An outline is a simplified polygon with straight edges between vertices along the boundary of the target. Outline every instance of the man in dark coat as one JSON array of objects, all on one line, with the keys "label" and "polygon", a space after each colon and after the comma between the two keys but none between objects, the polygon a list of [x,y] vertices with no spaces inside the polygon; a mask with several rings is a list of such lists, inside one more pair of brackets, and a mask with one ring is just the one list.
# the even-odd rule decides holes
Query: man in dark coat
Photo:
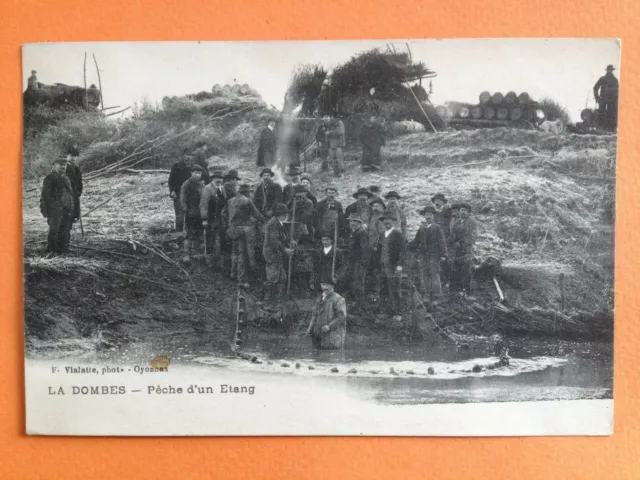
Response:
[{"label": "man in dark coat", "polygon": [[241,179],[238,174],[237,170],[231,169],[224,175],[223,180],[224,188],[227,201],[234,197],[235,197],[238,183]]},{"label": "man in dark coat", "polygon": [[471,292],[474,254],[474,246],[477,236],[477,226],[476,221],[469,217],[471,210],[470,204],[462,203],[459,206],[459,217],[453,226],[451,238],[451,248],[450,255],[451,259],[450,290],[453,292]]},{"label": "man in dark coat", "polygon": [[362,145],[362,152],[361,167],[363,171],[379,170],[381,162],[381,147],[386,144],[385,135],[384,131],[381,125],[377,122],[376,117],[371,116],[368,122],[362,126],[360,134],[360,141]]},{"label": "man in dark coat", "polygon": [[[207,145],[203,142],[199,142],[198,147],[193,153],[193,163],[199,165],[204,169],[203,173],[202,178],[204,185],[208,185],[211,181],[208,168],[209,168],[208,161],[207,161],[209,157]],[[185,149],[184,153],[188,156],[188,149]]]},{"label": "man in dark coat", "polygon": [[269,119],[266,127],[262,131],[260,135],[259,144],[257,155],[257,166],[269,168],[276,164],[277,142],[277,138],[275,132],[275,126],[276,124],[275,119]]},{"label": "man in dark coat", "polygon": [[221,259],[223,242],[225,237],[224,233],[226,229],[222,213],[227,203],[226,191],[222,183],[223,173],[219,170],[214,170],[211,176],[213,180],[202,189],[200,204],[200,215],[204,223],[207,254],[213,255],[214,265],[219,266]]},{"label": "man in dark coat", "polygon": [[375,296],[376,302],[380,293],[381,281],[380,269],[381,267],[381,247],[382,239],[385,229],[384,223],[381,218],[385,210],[384,202],[379,197],[370,202],[372,213],[367,231],[369,240],[370,258],[367,271],[367,278],[369,279],[370,289]]},{"label": "man in dark coat", "polygon": [[40,201],[40,209],[42,214],[47,220],[49,227],[47,243],[47,251],[49,255],[68,254],[70,235],[74,219],[75,193],[66,172],[67,162],[66,158],[57,158],[54,164],[53,171],[44,178]]},{"label": "man in dark coat", "polygon": [[184,213],[181,208],[180,197],[180,190],[182,186],[191,176],[191,169],[192,163],[191,158],[184,154],[179,161],[173,164],[171,170],[168,181],[170,196],[173,200],[175,216],[175,231],[184,231]]},{"label": "man in dark coat", "polygon": [[333,282],[329,280],[321,284],[322,294],[312,315],[311,321],[307,330],[307,334],[311,336],[313,348],[321,349],[343,349],[345,344],[347,311],[345,299],[335,291]]},{"label": "man in dark coat", "polygon": [[399,194],[394,191],[389,191],[384,197],[387,201],[387,205],[386,209],[390,211],[398,220],[398,225],[402,234],[406,240],[407,234],[407,223],[406,216],[402,208],[398,204],[398,202],[401,198]]},{"label": "man in dark coat", "polygon": [[346,145],[345,127],[343,121],[339,118],[333,118],[329,120],[327,128],[327,137],[329,149],[329,161],[333,164],[334,175],[339,177],[342,176],[344,169],[344,157],[343,150]]},{"label": "man in dark coat", "polygon": [[295,200],[295,225],[293,230],[294,240],[299,243],[302,241],[307,243],[312,240],[313,236],[314,208],[313,203],[307,198],[305,188],[301,185],[296,185],[294,192],[294,196],[287,205],[287,207],[293,216],[293,205]]},{"label": "man in dark coat", "polygon": [[202,179],[203,169],[200,165],[193,165],[191,168],[191,178],[182,184],[180,191],[180,198],[181,208],[185,216],[185,227],[186,233],[184,243],[184,252],[183,261],[186,263],[190,261],[191,254],[197,254],[203,233],[203,227],[200,207],[202,192],[204,187]]},{"label": "man in dark coat", "polygon": [[338,190],[332,186],[328,186],[325,191],[326,197],[317,203],[315,217],[315,222],[316,236],[329,235],[334,239],[334,230],[337,226],[339,237],[346,227],[345,222],[343,209],[341,203],[335,199]]},{"label": "man in dark coat", "polygon": [[311,191],[312,181],[312,176],[308,173],[303,173],[300,177],[300,183],[304,188],[307,198],[314,204],[314,209],[317,204],[317,200]]},{"label": "man in dark coat", "polygon": [[273,215],[267,223],[265,227],[263,249],[262,253],[266,263],[266,281],[264,285],[264,301],[274,298],[277,293],[282,294],[282,288],[287,276],[284,268],[285,260],[288,256],[292,255],[295,247],[295,242],[289,238],[284,223],[288,216],[288,212],[287,208],[284,204],[278,203],[273,208]]},{"label": "man in dark coat", "polygon": [[441,193],[438,193],[430,198],[433,205],[433,222],[439,225],[442,229],[446,238],[448,238],[450,234],[450,226],[452,215],[451,209],[445,196]]},{"label": "man in dark coat", "polygon": [[279,203],[282,203],[283,198],[282,193],[282,187],[277,183],[273,181],[274,173],[270,168],[263,168],[260,174],[262,180],[255,190],[253,201],[256,206],[264,216],[268,217],[272,216],[274,206]]},{"label": "man in dark coat", "polygon": [[346,208],[345,215],[349,216],[353,213],[357,214],[360,218],[365,228],[367,228],[372,212],[372,210],[368,202],[372,195],[366,188],[362,187],[352,195],[357,201],[353,203]]},{"label": "man in dark coat", "polygon": [[361,217],[355,213],[346,218],[350,225],[351,233],[349,239],[348,266],[349,289],[353,298],[361,305],[364,305],[365,287],[365,280],[370,252],[367,230],[363,227]]},{"label": "man in dark coat", "polygon": [[389,309],[390,313],[394,316],[394,320],[401,320],[401,281],[405,251],[405,241],[403,235],[395,226],[397,219],[391,212],[386,211],[381,218],[385,227],[381,243],[381,264],[383,288],[386,292],[389,301],[384,303]]},{"label": "man in dark coat", "polygon": [[420,285],[422,293],[429,297],[430,300],[436,300],[442,295],[441,281],[440,274],[441,270],[440,266],[442,261],[446,260],[447,254],[446,242],[444,232],[441,226],[434,221],[435,208],[432,206],[428,206],[417,212],[424,216],[424,221],[418,230],[414,239],[409,245],[409,249],[417,253],[418,260],[420,271]]},{"label": "man in dark coat", "polygon": [[247,288],[246,277],[247,265],[252,273],[256,267],[255,253],[256,241],[255,229],[252,224],[251,219],[253,218],[260,222],[266,221],[249,198],[250,192],[250,187],[247,183],[240,186],[236,196],[235,196],[228,201],[223,214],[228,220],[228,225],[227,236],[232,242],[231,266],[230,279],[237,279],[238,283],[242,284]]},{"label": "man in dark coat", "polygon": [[321,123],[318,128],[315,138],[316,142],[316,156],[320,159],[322,171],[329,171],[328,158],[328,149],[327,130],[327,126],[325,123]]},{"label": "man in dark coat", "polygon": [[599,118],[602,127],[610,131],[615,131],[617,127],[617,120],[618,100],[619,84],[618,80],[613,73],[614,69],[613,65],[608,65],[606,69],[606,74],[598,79],[593,89],[595,99],[598,104],[599,110]]},{"label": "man in dark coat", "polygon": [[337,290],[341,290],[345,283],[347,270],[345,258],[343,252],[333,244],[333,237],[328,234],[323,234],[321,240],[322,246],[314,252],[314,277],[316,289],[321,291],[321,283],[333,283]]},{"label": "man in dark coat", "polygon": [[67,157],[67,161],[66,174],[70,181],[74,192],[74,221],[79,219],[81,215],[80,206],[80,200],[83,190],[83,184],[82,173],[76,163],[76,157],[69,154]]},{"label": "man in dark coat", "polygon": [[295,186],[300,184],[300,169],[296,166],[291,166],[286,174],[290,178],[289,182],[285,186],[283,190],[283,203],[288,204],[294,195],[294,190]]}]

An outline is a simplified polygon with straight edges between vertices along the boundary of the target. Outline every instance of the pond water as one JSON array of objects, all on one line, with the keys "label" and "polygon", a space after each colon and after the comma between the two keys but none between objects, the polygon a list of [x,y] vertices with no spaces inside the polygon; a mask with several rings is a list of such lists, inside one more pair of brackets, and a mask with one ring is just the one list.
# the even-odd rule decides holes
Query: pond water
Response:
[{"label": "pond water", "polygon": [[[600,399],[612,399],[612,345],[608,343],[551,341],[547,340],[509,340],[511,361],[508,367],[490,368],[498,359],[494,353],[495,339],[476,338],[461,346],[415,344],[405,345],[373,338],[353,336],[349,338],[344,352],[312,350],[308,337],[296,336],[260,335],[248,341],[242,352],[255,358],[255,362],[234,357],[225,343],[212,344],[211,338],[177,334],[133,343],[119,349],[68,355],[84,361],[115,364],[148,365],[150,360],[159,354],[168,356],[173,364],[188,365],[219,372],[221,368],[226,371],[254,375],[277,384],[283,375],[316,378],[348,385],[359,397],[385,404],[415,404]],[[217,355],[212,353],[226,350],[228,355]],[[473,372],[474,366],[483,367],[481,372]]]}]

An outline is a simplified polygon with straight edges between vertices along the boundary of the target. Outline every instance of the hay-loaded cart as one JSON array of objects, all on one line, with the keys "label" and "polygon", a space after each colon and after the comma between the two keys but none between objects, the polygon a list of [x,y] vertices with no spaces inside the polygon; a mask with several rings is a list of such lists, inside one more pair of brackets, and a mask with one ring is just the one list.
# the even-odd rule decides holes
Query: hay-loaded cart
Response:
[{"label": "hay-loaded cart", "polygon": [[505,94],[498,92],[492,93],[485,91],[479,95],[479,101],[476,105],[459,102],[447,102],[436,107],[439,115],[454,129],[485,128],[505,127],[527,129],[534,129],[544,118],[544,113],[539,107],[538,103],[531,99],[527,92],[523,92],[518,95],[515,91],[510,91]]}]

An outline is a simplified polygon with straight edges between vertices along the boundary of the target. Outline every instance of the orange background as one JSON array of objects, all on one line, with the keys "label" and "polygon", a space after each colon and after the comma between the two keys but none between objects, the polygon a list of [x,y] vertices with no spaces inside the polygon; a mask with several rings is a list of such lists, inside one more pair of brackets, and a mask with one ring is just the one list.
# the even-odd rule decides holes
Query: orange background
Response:
[{"label": "orange background", "polygon": [[[638,158],[640,114],[639,3],[632,0],[536,1],[508,2],[501,0],[468,1],[373,0],[313,1],[171,1],[163,0],[49,1],[5,0],[0,31],[0,103],[4,117],[0,135],[3,181],[0,196],[5,209],[0,219],[0,296],[0,478],[129,479],[272,478],[276,479],[345,478],[516,478],[567,479],[640,478],[640,412],[638,362],[635,346],[640,334],[640,322],[633,312],[639,310],[637,268],[639,231],[634,224],[638,201]],[[612,437],[594,438],[449,439],[425,438],[55,438],[24,436],[20,185],[21,179],[21,44],[40,41],[312,39],[487,37],[518,37],[622,37],[621,91],[618,190],[615,398],[615,432]],[[548,72],[551,77],[562,72]]]}]

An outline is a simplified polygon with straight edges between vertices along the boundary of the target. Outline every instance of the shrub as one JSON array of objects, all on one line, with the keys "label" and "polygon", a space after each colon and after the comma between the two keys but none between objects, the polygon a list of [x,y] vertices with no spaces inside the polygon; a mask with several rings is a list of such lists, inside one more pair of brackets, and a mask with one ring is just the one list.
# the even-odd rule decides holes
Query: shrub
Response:
[{"label": "shrub", "polygon": [[571,123],[571,119],[568,110],[563,106],[554,100],[548,97],[544,97],[538,104],[540,109],[544,112],[546,120],[554,121],[558,119],[562,121],[564,125],[568,125]]}]

